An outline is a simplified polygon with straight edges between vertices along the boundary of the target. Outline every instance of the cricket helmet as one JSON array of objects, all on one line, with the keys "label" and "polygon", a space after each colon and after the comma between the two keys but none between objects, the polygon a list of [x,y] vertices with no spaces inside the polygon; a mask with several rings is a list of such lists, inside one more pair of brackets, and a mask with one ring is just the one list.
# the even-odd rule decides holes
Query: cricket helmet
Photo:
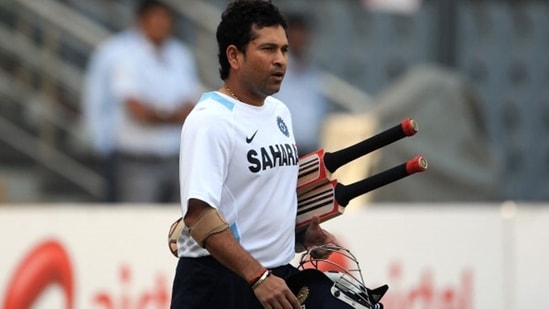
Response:
[{"label": "cricket helmet", "polygon": [[365,286],[358,260],[349,250],[337,245],[330,244],[311,248],[302,255],[298,267],[300,272],[288,279],[287,284],[300,302],[303,308],[328,309],[346,309],[350,308],[365,309],[383,309],[381,299],[388,289],[387,284],[372,290]]}]

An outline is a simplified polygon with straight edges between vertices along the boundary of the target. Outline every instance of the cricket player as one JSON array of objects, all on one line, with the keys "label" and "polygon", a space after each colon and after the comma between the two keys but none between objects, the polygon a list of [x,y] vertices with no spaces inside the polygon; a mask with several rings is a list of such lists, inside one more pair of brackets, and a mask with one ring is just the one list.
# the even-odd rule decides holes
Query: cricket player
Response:
[{"label": "cricket player", "polygon": [[302,308],[284,280],[298,271],[290,263],[294,257],[296,245],[307,247],[336,242],[334,236],[321,228],[317,217],[304,232],[296,237],[295,232],[297,203],[296,192],[299,156],[295,143],[290,112],[284,104],[270,95],[279,91],[287,66],[288,43],[286,33],[286,23],[279,11],[269,0],[239,0],[229,4],[224,12],[216,34],[219,50],[220,76],[224,84],[216,91],[204,93],[182,126],[180,162],[181,205],[185,226],[178,240],[178,263],[174,280],[171,305],[171,309],[194,308]]}]

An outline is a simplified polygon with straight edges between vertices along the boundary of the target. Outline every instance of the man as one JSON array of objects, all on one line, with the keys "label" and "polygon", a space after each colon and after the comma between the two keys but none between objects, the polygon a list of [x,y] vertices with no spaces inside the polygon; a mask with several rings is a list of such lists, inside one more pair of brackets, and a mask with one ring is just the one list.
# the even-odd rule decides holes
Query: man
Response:
[{"label": "man", "polygon": [[116,152],[116,183],[118,200],[122,202],[141,202],[150,203],[179,201],[178,159],[180,128],[186,117],[194,105],[199,86],[193,55],[187,47],[172,37],[173,18],[171,9],[161,1],[145,0],[138,3],[136,11],[136,26],[115,42],[116,51],[112,53],[104,90],[112,101],[107,102],[115,107],[104,117],[105,123],[113,128],[114,142],[113,148]]},{"label": "man", "polygon": [[[216,34],[219,50],[220,75],[225,84],[216,91],[204,93],[183,125],[181,138],[180,173],[182,210],[185,226],[178,240],[179,259],[173,286],[171,308],[300,308],[299,303],[283,280],[298,272],[290,263],[295,254],[296,236],[294,231],[297,207],[296,189],[298,170],[298,155],[294,140],[290,113],[284,103],[270,96],[279,90],[286,70],[288,46],[285,21],[276,7],[269,1],[248,1],[240,0],[230,4],[224,12]],[[332,235],[320,228],[318,217],[299,238],[306,247],[336,241]]]},{"label": "man", "polygon": [[117,110],[115,99],[110,87],[112,78],[112,70],[117,62],[128,54],[126,50],[127,42],[131,42],[131,36],[136,34],[131,30],[125,30],[109,38],[100,44],[93,52],[88,63],[85,76],[82,94],[83,112],[83,121],[90,138],[91,146],[94,153],[101,163],[102,171],[107,181],[103,201],[111,203],[118,200],[116,196],[115,157],[115,135],[114,137]]},{"label": "man", "polygon": [[285,15],[288,23],[289,59],[289,64],[281,90],[275,96],[287,105],[292,115],[299,115],[299,119],[294,119],[294,132],[298,150],[301,155],[315,151],[320,148],[320,139],[322,126],[329,110],[328,102],[321,92],[321,73],[313,63],[308,50],[312,33],[310,17],[304,14],[297,12],[291,12]]}]

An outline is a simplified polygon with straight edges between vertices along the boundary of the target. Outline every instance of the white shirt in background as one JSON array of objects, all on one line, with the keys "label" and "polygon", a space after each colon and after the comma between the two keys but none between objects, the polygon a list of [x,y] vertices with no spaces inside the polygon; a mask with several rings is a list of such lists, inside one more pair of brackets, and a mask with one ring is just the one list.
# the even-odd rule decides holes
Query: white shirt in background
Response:
[{"label": "white shirt in background", "polygon": [[173,39],[167,40],[160,48],[156,47],[141,34],[137,33],[125,41],[124,56],[116,62],[112,72],[112,89],[118,110],[115,133],[116,149],[122,152],[140,155],[172,156],[178,154],[179,148],[181,124],[154,125],[141,123],[134,119],[126,110],[126,101],[132,98],[139,100],[148,107],[161,112],[173,112],[188,102],[195,102],[199,89],[199,81],[193,56],[190,50],[180,42]]}]

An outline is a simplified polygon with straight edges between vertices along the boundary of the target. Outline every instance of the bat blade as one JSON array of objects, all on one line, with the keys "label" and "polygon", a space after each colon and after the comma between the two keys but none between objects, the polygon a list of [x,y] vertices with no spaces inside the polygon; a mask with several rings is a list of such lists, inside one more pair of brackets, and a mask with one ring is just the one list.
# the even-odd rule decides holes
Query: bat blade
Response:
[{"label": "bat blade", "polygon": [[298,194],[300,194],[315,187],[323,184],[328,183],[331,176],[331,172],[327,170],[324,163],[324,159],[325,153],[324,149],[320,149],[307,155],[299,159],[299,163],[298,184],[296,190]]},{"label": "bat blade", "polygon": [[314,216],[319,217],[321,222],[334,218],[344,213],[346,207],[351,200],[359,196],[396,181],[416,173],[427,170],[428,164],[426,159],[423,156],[419,155],[412,159],[399,165],[349,185],[345,185],[340,183],[336,180],[327,181],[308,191],[298,195],[298,207],[296,223],[296,230],[300,231],[306,228]]},{"label": "bat blade", "polygon": [[301,230],[307,227],[307,226],[311,221],[313,217],[318,216],[322,222],[340,215],[344,212],[344,208],[337,203],[335,196],[335,189],[338,183],[336,179],[335,180],[327,181],[308,191],[302,194],[298,195],[298,208],[296,220],[296,230]]}]

